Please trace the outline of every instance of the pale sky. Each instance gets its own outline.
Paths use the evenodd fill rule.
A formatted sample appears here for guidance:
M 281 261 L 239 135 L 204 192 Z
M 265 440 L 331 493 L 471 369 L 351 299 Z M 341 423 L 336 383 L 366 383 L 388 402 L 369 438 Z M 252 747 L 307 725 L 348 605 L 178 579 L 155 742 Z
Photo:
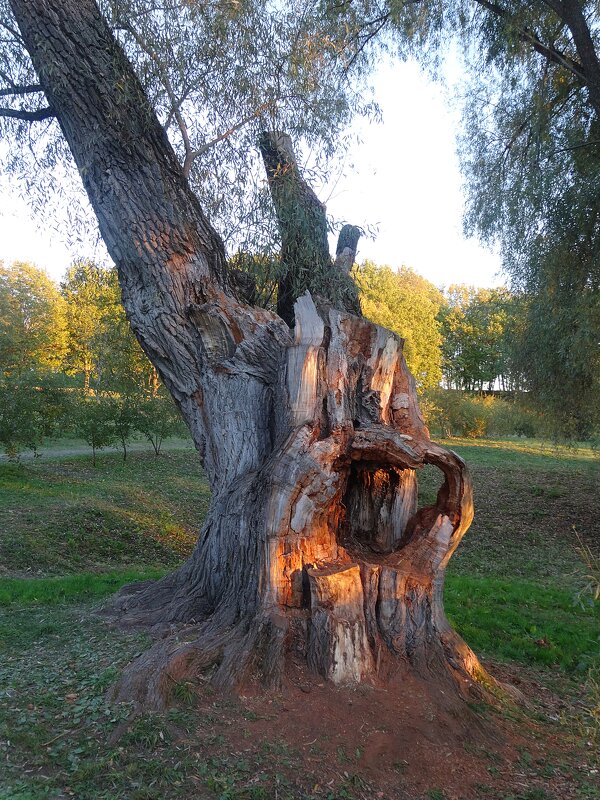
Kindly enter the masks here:
M 382 123 L 359 121 L 352 129 L 360 133 L 362 143 L 347 155 L 345 172 L 321 198 L 326 202 L 329 214 L 335 218 L 365 227 L 377 227 L 376 240 L 361 239 L 357 260 L 368 259 L 395 267 L 406 264 L 438 286 L 463 283 L 486 287 L 501 284 L 499 258 L 474 240 L 466 240 L 462 232 L 463 195 L 456 151 L 457 112 L 450 110 L 443 88 L 431 82 L 415 63 L 409 62 L 381 66 L 374 77 L 375 97 L 382 110 Z M 4 178 L 0 198 L 0 260 L 7 262 L 18 260 L 31 261 L 44 268 L 58 281 L 75 256 L 99 254 L 69 250 L 60 231 L 32 219 L 26 204 Z

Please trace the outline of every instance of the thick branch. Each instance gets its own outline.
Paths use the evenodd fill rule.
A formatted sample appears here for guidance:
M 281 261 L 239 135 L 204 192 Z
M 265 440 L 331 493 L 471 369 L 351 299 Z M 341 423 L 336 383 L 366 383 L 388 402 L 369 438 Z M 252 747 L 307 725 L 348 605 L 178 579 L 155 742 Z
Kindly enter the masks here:
M 325 207 L 303 177 L 297 165 L 290 137 L 285 132 L 263 132 L 259 143 L 277 216 L 282 243 L 281 256 L 283 271 L 278 287 L 278 313 L 289 325 L 293 325 L 294 317 L 293 305 L 296 299 L 307 291 L 329 300 L 336 307 L 360 315 L 360 306 L 356 287 L 347 270 L 341 269 L 332 262 L 329 252 L 327 223 Z
M 49 107 L 33 111 L 29 111 L 20 109 L 0 108 L 0 116 L 19 119 L 30 122 L 41 121 L 56 116 L 52 108 Z
M 583 66 L 578 62 L 551 45 L 543 43 L 537 34 L 526 27 L 522 27 L 518 29 L 517 33 L 521 41 L 531 45 L 535 51 L 544 56 L 547 60 L 557 64 L 563 67 L 573 74 L 582 84 L 587 85 L 588 79 Z M 496 3 L 485 0 L 476 0 L 474 1 L 495 15 L 504 19 L 511 19 L 511 12 Z
M 312 279 L 319 273 L 327 272 L 331 261 L 328 246 L 325 208 L 303 178 L 297 164 L 291 139 L 286 133 L 272 131 L 261 134 L 259 145 L 265 167 L 279 226 L 282 242 L 281 256 L 284 272 L 279 282 L 277 312 L 289 325 L 293 324 L 294 316 L 293 307 L 295 300 L 307 290 L 311 290 Z
M 586 76 L 586 81 L 591 103 L 600 121 L 600 60 L 596 51 L 589 26 L 583 12 L 581 3 L 576 0 L 566 0 L 562 2 L 548 3 L 561 9 L 556 11 L 570 30 L 575 46 Z
M 342 228 L 338 237 L 335 263 L 337 268 L 346 274 L 350 273 L 355 262 L 359 240 L 362 233 L 361 229 L 356 226 L 346 224 Z
M 123 301 L 134 333 L 175 399 L 188 425 L 214 489 L 233 480 L 233 476 L 257 469 L 268 454 L 273 441 L 264 434 L 269 429 L 270 399 L 282 352 L 290 337 L 285 324 L 271 313 L 242 304 L 228 285 L 224 244 L 207 219 L 182 172 L 176 156 L 132 68 L 93 0 L 10 0 L 37 75 L 70 148 L 98 220 L 100 232 L 119 271 Z M 223 414 L 222 381 L 237 389 Z
M 39 93 L 43 91 L 42 87 L 37 84 L 33 85 L 12 85 L 7 88 L 0 89 L 0 97 L 22 95 L 33 93 Z

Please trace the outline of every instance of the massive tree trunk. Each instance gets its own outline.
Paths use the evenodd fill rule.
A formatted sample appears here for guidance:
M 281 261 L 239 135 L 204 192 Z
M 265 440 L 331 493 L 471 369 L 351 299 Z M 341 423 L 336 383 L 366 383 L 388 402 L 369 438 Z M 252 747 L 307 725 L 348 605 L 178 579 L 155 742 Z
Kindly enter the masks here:
M 472 518 L 471 486 L 461 458 L 431 442 L 418 408 L 414 383 L 402 356 L 402 341 L 390 332 L 306 293 L 296 301 L 294 330 L 276 315 L 241 302 L 228 284 L 222 243 L 204 216 L 130 66 L 92 0 L 11 0 L 25 43 L 78 166 L 104 238 L 119 271 L 125 305 L 133 330 L 175 399 L 189 427 L 212 487 L 212 502 L 193 555 L 177 570 L 160 581 L 129 587 L 115 603 L 123 621 L 159 626 L 166 635 L 127 669 L 119 684 L 119 696 L 157 707 L 164 702 L 174 682 L 215 664 L 214 683 L 229 688 L 254 679 L 278 686 L 287 670 L 306 668 L 336 683 L 384 680 L 403 666 L 435 680 L 464 688 L 479 668 L 475 657 L 445 621 L 442 598 L 444 570 Z M 442 484 L 434 505 L 418 509 L 417 472 L 427 463 L 439 467 Z

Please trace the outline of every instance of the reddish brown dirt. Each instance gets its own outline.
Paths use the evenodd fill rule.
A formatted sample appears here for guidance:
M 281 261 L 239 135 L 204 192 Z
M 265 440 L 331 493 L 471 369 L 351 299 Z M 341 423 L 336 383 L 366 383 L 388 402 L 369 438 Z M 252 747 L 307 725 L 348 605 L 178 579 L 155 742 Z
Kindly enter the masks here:
M 499 679 L 516 679 L 524 696 L 543 694 L 546 705 L 519 709 L 507 700 L 494 701 L 494 706 L 480 703 L 468 704 L 413 678 L 400 677 L 388 688 L 336 688 L 302 674 L 280 694 L 270 699 L 255 693 L 224 701 L 206 692 L 199 697 L 199 718 L 207 717 L 224 736 L 228 752 L 259 764 L 266 751 L 279 757 L 281 773 L 299 789 L 298 797 L 314 797 L 401 800 L 469 800 L 488 798 L 507 800 L 567 800 L 594 795 L 580 793 L 581 782 L 600 785 L 585 754 L 584 743 L 576 743 L 566 730 L 554 722 L 558 705 L 566 703 L 519 672 L 493 668 Z

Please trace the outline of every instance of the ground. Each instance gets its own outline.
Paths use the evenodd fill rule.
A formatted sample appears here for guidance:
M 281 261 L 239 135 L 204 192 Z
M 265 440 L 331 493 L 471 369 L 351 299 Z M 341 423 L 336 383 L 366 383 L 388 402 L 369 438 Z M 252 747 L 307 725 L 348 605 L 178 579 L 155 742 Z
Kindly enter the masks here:
M 595 549 L 600 541 L 597 510 L 598 463 L 591 450 L 553 449 L 532 442 L 448 442 L 473 466 L 477 518 L 451 563 L 446 592 L 448 615 L 493 675 L 519 689 L 519 703 L 501 694 L 489 705 L 479 702 L 442 712 L 424 687 L 399 676 L 398 687 L 343 689 L 317 684 L 299 669 L 281 694 L 268 698 L 255 693 L 237 697 L 214 694 L 207 679 L 200 691 L 189 685 L 174 686 L 174 705 L 166 714 L 132 717 L 130 706 L 112 706 L 106 695 L 120 668 L 149 643 L 144 633 L 111 628 L 98 612 L 100 599 L 134 577 L 165 572 L 190 548 L 209 495 L 191 449 L 169 449 L 158 459 L 148 452 L 136 452 L 124 465 L 117 454 L 102 455 L 95 470 L 87 456 L 43 457 L 34 463 L 0 464 L 0 723 L 0 799 L 77 798 L 83 800 L 149 800 L 153 798 L 307 798 L 389 798 L 393 800 L 567 800 L 599 797 L 600 615 L 578 591 L 586 584 L 573 528 Z M 434 491 L 434 473 L 423 476 L 423 493 Z

